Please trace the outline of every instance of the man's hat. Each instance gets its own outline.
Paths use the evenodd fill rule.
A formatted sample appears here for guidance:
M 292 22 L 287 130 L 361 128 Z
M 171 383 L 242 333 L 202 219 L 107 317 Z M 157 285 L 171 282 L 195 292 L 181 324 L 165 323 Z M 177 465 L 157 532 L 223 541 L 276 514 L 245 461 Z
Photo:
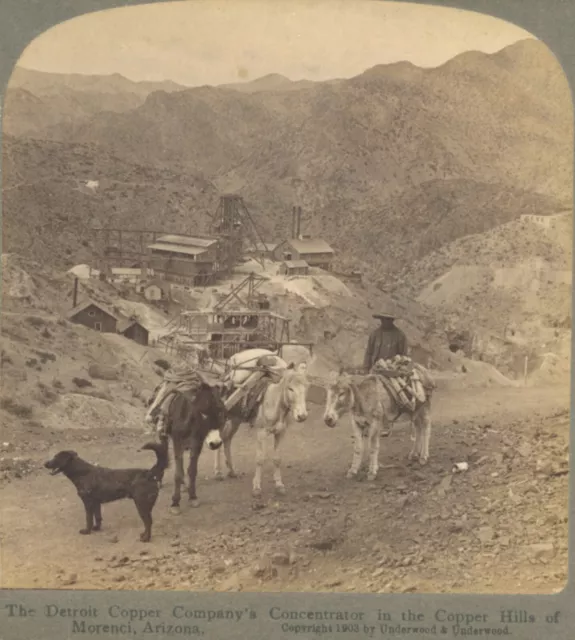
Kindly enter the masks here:
M 380 313 L 378 314 L 373 314 L 373 318 L 380 319 L 389 319 L 393 320 L 396 319 L 396 316 L 388 313 Z

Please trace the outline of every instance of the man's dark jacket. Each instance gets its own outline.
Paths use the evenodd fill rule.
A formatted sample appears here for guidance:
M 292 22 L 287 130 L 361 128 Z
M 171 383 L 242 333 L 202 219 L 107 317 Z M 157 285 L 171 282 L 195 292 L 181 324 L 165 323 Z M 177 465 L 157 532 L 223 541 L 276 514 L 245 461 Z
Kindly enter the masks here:
M 379 359 L 388 359 L 392 358 L 396 355 L 407 355 L 407 340 L 405 334 L 397 327 L 394 325 L 389 328 L 379 327 L 371 333 L 369 337 L 364 359 L 364 367 L 368 372 Z

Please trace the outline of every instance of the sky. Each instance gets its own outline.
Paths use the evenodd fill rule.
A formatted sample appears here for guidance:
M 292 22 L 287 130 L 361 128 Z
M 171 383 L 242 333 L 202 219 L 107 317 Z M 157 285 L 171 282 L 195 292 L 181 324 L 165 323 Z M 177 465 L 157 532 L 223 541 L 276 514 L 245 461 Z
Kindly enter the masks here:
M 420 67 L 438 66 L 463 51 L 476 50 L 491 54 L 518 40 L 533 36 L 516 25 L 483 14 L 442 7 L 370 0 L 186 0 L 179 2 L 115 9 L 85 15 L 60 24 L 35 39 L 25 50 L 17 65 L 48 72 L 94 74 L 118 73 L 133 80 L 170 80 L 189 86 L 247 81 L 272 73 L 279 73 L 293 80 L 306 79 L 313 80 L 352 77 L 375 65 L 407 60 Z

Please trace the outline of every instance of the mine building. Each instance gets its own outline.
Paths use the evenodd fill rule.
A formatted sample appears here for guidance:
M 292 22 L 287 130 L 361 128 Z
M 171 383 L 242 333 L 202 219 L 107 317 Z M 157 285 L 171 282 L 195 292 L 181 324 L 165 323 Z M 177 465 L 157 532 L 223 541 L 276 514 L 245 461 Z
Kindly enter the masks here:
M 280 266 L 280 274 L 287 276 L 304 276 L 309 274 L 309 267 L 308 263 L 304 260 L 285 260 Z
M 110 280 L 114 283 L 123 283 L 136 284 L 142 275 L 142 268 L 116 267 L 112 267 Z
M 147 347 L 149 341 L 149 330 L 141 324 L 136 318 L 126 318 L 120 320 L 117 325 L 117 332 L 127 338 L 132 340 L 137 343 Z
M 250 247 L 246 254 L 247 257 L 256 257 L 262 259 L 266 259 L 271 261 L 275 261 L 275 257 L 274 252 L 278 246 L 278 242 L 264 242 L 256 241 L 253 247 Z
M 205 286 L 215 282 L 219 269 L 218 260 L 218 238 L 205 236 L 165 235 L 156 239 L 154 243 L 148 246 L 151 253 L 150 266 L 153 270 L 156 277 L 166 281 L 192 286 Z
M 170 284 L 158 278 L 154 278 L 152 279 L 139 282 L 136 286 L 136 292 L 141 294 L 149 301 L 153 301 L 157 302 L 169 298 L 170 288 Z
M 282 262 L 289 262 L 304 261 L 311 267 L 317 267 L 329 271 L 333 262 L 334 256 L 334 251 L 323 239 L 315 239 L 308 236 L 300 236 L 302 237 L 286 240 L 277 246 L 274 252 L 277 261 Z
M 104 305 L 89 299 L 73 307 L 66 315 L 67 319 L 77 324 L 81 324 L 93 330 L 110 333 L 115 333 L 117 328 L 118 318 L 113 312 Z

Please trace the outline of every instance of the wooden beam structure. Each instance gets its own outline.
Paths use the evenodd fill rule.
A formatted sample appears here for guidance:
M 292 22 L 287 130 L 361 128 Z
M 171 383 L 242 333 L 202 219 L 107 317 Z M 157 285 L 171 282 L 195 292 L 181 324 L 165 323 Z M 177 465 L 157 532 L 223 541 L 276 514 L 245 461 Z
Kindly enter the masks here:
M 248 308 L 252 308 L 255 302 L 255 292 L 267 279 L 252 273 L 251 273 L 248 277 L 230 291 L 230 293 L 223 299 L 214 306 L 214 311 L 223 310 L 234 298 L 239 302 L 242 307 Z M 247 297 L 243 298 L 239 295 L 247 289 Z
M 265 244 L 253 219 L 242 197 L 234 194 L 222 195 L 216 213 L 211 218 L 210 237 L 217 237 L 215 262 L 217 266 L 211 277 L 206 282 L 204 286 L 212 285 L 217 280 L 230 276 L 246 250 L 257 249 L 258 243 Z M 147 245 L 154 244 L 160 235 L 190 235 L 182 232 L 141 228 L 131 229 L 116 227 L 93 228 L 96 238 L 99 270 L 109 273 L 110 266 L 122 266 L 138 264 L 147 272 L 151 255 Z M 263 266 L 265 261 L 256 257 L 255 259 Z M 207 237 L 195 233 L 194 237 Z
M 235 310 L 183 311 L 168 324 L 169 333 L 161 337 L 159 341 L 168 351 L 185 354 L 204 349 L 208 351 L 214 360 L 226 360 L 235 353 L 250 348 L 265 348 L 275 351 L 281 351 L 282 347 L 288 345 L 301 345 L 313 349 L 313 342 L 290 340 L 289 319 L 268 310 L 244 309 Z
M 210 231 L 222 239 L 219 249 L 218 259 L 223 275 L 230 275 L 244 251 L 257 248 L 258 242 L 265 245 L 257 227 L 242 197 L 236 194 L 226 194 L 221 197 L 217 210 L 213 216 Z M 264 260 L 256 257 L 257 261 L 264 267 Z

